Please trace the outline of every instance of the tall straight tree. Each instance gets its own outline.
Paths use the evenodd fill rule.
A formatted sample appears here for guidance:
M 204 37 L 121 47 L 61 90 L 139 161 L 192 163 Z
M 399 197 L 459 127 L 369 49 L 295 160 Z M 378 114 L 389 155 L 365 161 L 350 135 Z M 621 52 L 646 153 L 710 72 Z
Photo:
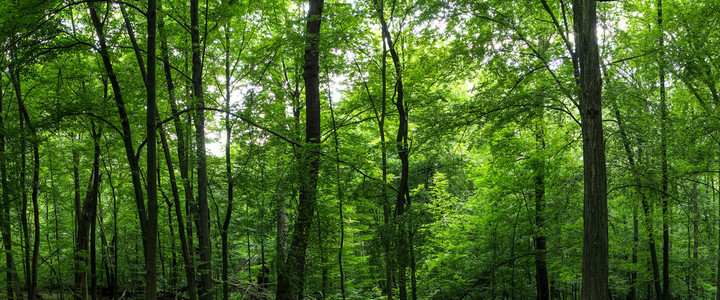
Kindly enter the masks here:
M 309 0 L 305 40 L 304 68 L 303 77 L 305 84 L 306 128 L 305 145 L 306 155 L 303 160 L 303 167 L 304 173 L 301 178 L 297 217 L 294 227 L 293 237 L 284 269 L 292 272 L 285 272 L 289 277 L 278 283 L 276 300 L 292 300 L 303 299 L 304 272 L 308 242 L 310 234 L 312 220 L 317 200 L 317 185 L 320 163 L 319 159 L 320 153 L 321 131 L 320 102 L 319 75 L 319 53 L 320 31 L 324 0 Z
M 664 61 L 664 40 L 663 17 L 663 11 L 662 0 L 657 0 L 657 24 L 660 31 L 658 39 L 659 47 L 659 58 L 658 63 L 659 67 L 660 91 L 660 112 L 661 116 L 660 120 L 661 124 L 660 140 L 661 156 L 661 183 L 662 195 L 661 193 L 662 205 L 663 253 L 663 292 L 662 296 L 664 300 L 668 300 L 671 298 L 670 287 L 669 265 L 670 261 L 669 250 L 670 245 L 669 226 L 668 189 L 668 173 L 667 150 L 667 111 Z
M 573 7 L 576 47 L 576 51 L 579 62 L 580 76 L 580 107 L 583 147 L 584 183 L 584 211 L 583 215 L 584 223 L 581 299 L 609 299 L 608 272 L 609 253 L 607 213 L 607 198 L 605 148 L 602 123 L 602 82 L 599 61 L 599 53 L 597 41 L 597 23 L 596 0 L 574 0 Z
M 192 58 L 192 93 L 196 110 L 196 115 L 194 119 L 196 132 L 195 138 L 196 144 L 197 175 L 198 185 L 197 200 L 198 216 L 197 233 L 199 242 L 200 264 L 198 269 L 200 274 L 200 299 L 207 300 L 213 299 L 213 287 L 211 262 L 212 258 L 212 251 L 210 237 L 209 208 L 207 195 L 208 185 L 208 179 L 205 146 L 205 104 L 204 100 L 202 76 L 203 64 L 201 54 L 201 42 L 199 28 L 199 0 L 191 0 L 190 6 L 191 28 Z
M 147 161 L 147 168 L 146 172 L 147 186 L 148 211 L 146 224 L 147 228 L 147 233 L 145 249 L 145 265 L 146 271 L 145 278 L 146 282 L 145 291 L 145 299 L 149 299 L 153 300 L 157 298 L 157 270 L 156 263 L 157 253 L 158 216 L 156 163 L 157 159 L 156 142 L 156 118 L 157 114 L 156 93 L 156 29 L 157 25 L 156 10 L 156 0 L 148 0 L 147 23 L 147 48 L 146 107 Z

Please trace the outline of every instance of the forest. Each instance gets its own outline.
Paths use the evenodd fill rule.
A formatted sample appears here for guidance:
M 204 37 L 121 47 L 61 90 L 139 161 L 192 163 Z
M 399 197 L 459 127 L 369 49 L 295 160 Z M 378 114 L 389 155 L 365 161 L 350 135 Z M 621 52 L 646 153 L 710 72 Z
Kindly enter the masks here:
M 720 299 L 720 74 L 720 2 L 675 0 L 346 0 L 2 0 L 0 10 L 0 299 L 344 299 Z

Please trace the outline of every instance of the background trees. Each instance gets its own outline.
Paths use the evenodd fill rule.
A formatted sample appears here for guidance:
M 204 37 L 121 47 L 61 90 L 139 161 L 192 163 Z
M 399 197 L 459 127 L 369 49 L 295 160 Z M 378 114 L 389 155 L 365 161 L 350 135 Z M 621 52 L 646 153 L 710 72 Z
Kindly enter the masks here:
M 2 234 L 2 298 L 21 299 L 36 293 L 77 297 L 179 295 L 191 298 L 272 298 L 419 299 L 552 298 L 593 295 L 600 298 L 709 297 L 718 293 L 720 260 L 720 219 L 718 114 L 716 6 L 711 3 L 636 1 L 353 1 L 166 1 L 156 4 L 140 1 L 86 3 L 25 0 L 0 4 L 0 230 Z M 594 263 L 582 257 L 603 258 Z

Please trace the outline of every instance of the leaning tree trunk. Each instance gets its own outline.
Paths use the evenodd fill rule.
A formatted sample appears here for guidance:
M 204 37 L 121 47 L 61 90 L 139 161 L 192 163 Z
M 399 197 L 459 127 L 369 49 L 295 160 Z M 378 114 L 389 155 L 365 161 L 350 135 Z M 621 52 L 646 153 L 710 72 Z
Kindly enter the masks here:
M 607 198 L 605 148 L 602 123 L 602 87 L 596 31 L 597 21 L 595 0 L 574 0 L 573 4 L 575 28 L 576 49 L 579 60 L 580 78 L 580 111 L 582 123 L 584 178 L 584 225 L 581 299 L 609 299 L 608 272 L 609 254 L 607 212 Z

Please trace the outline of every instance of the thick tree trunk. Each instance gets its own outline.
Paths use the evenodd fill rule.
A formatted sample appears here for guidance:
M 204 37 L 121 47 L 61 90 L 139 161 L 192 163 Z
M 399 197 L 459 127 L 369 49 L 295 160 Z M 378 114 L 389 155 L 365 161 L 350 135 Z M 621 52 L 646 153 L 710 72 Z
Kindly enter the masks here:
M 609 266 L 607 208 L 607 198 L 605 148 L 602 119 L 602 83 L 600 69 L 596 30 L 597 25 L 596 6 L 595 0 L 574 0 L 573 4 L 575 28 L 576 49 L 579 60 L 580 76 L 580 108 L 583 142 L 584 186 L 584 227 L 581 298 L 586 299 L 609 299 L 608 272 Z
M 290 276 L 278 284 L 277 299 L 288 300 L 303 299 L 304 271 L 308 242 L 317 199 L 317 184 L 320 163 L 319 158 L 320 153 L 321 131 L 319 82 L 319 52 L 320 30 L 324 0 L 309 0 L 309 6 L 306 31 L 306 41 L 304 58 L 305 62 L 303 76 L 305 84 L 306 112 L 305 145 L 304 150 L 306 154 L 303 160 L 303 166 L 304 174 L 300 175 L 300 190 L 296 221 L 294 227 L 293 237 L 284 269 L 292 271 L 286 274 Z

